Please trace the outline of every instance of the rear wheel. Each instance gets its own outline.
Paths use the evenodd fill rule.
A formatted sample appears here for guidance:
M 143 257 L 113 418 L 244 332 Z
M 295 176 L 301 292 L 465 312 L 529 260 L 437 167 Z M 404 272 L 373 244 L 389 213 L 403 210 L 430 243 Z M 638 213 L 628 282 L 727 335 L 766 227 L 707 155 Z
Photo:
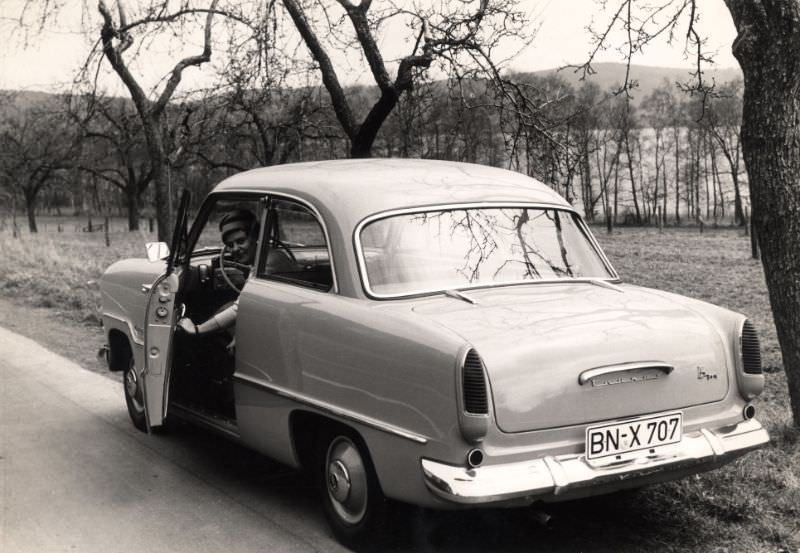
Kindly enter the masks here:
M 143 395 L 141 386 L 140 375 L 136 369 L 133 356 L 131 355 L 123 376 L 125 399 L 129 415 L 134 426 L 139 430 L 143 432 L 147 432 Z
M 370 458 L 363 443 L 355 433 L 342 429 L 323 433 L 319 439 L 315 464 L 326 517 L 337 539 L 342 543 L 349 546 L 362 545 L 376 538 L 379 530 L 385 521 L 385 513 L 386 501 L 381 492 Z

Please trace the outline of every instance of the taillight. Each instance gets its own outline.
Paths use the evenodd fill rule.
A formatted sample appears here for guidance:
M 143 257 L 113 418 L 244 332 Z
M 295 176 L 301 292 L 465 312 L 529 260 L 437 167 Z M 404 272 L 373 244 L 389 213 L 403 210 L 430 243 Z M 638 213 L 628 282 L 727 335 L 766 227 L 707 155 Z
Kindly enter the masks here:
M 471 415 L 483 415 L 488 414 L 488 397 L 483 364 L 480 357 L 475 350 L 470 350 L 465 357 L 462 373 L 463 404 L 465 412 Z
M 760 346 L 757 334 L 753 325 L 749 320 L 745 320 L 743 324 L 740 339 L 742 362 L 743 371 L 748 374 L 762 374 L 762 370 L 760 350 Z
M 489 413 L 489 401 L 488 382 L 485 367 L 480 356 L 474 349 L 470 349 L 466 354 L 459 371 L 459 382 L 461 394 L 461 403 L 458 415 L 461 434 L 468 443 L 477 443 L 482 441 L 488 431 Z

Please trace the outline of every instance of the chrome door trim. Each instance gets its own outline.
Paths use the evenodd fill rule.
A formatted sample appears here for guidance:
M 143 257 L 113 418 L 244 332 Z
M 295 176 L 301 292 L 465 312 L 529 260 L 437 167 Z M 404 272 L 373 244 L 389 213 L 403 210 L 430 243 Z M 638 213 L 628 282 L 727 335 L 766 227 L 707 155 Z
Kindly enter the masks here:
M 335 406 L 331 404 L 265 381 L 238 372 L 233 375 L 236 381 L 264 390 L 279 396 L 320 410 L 328 414 L 361 424 L 377 430 L 398 436 L 420 444 L 426 444 L 429 440 L 421 435 L 404 429 L 349 410 Z

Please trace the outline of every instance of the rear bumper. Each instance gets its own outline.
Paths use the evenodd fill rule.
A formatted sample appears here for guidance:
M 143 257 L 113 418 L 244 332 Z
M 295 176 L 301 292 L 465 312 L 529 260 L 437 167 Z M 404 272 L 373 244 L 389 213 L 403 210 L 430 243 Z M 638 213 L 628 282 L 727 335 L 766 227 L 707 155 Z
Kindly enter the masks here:
M 445 464 L 423 458 L 421 464 L 426 485 L 439 498 L 454 504 L 528 503 L 539 500 L 552 500 L 586 496 L 678 478 L 688 474 L 713 469 L 769 442 L 768 433 L 755 418 L 738 424 L 711 431 L 704 429 L 684 436 L 681 442 L 664 448 L 648 456 L 618 464 L 595 466 L 588 463 L 583 455 L 548 456 L 529 461 L 483 466 L 473 469 Z

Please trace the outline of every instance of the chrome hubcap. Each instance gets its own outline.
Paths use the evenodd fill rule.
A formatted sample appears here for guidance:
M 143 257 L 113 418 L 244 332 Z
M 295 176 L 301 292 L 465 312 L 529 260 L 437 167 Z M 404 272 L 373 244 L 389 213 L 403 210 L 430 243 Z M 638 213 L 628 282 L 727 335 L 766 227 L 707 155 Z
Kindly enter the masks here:
M 368 487 L 366 471 L 363 461 L 355 444 L 348 438 L 340 436 L 333 440 L 328 449 L 326 459 L 326 480 L 328 494 L 335 512 L 345 523 L 356 524 L 364 517 L 367 507 Z
M 328 483 L 329 489 L 334 499 L 340 502 L 346 501 L 349 495 L 351 487 L 350 478 L 345 465 L 339 460 L 334 460 L 328 468 Z
M 130 400 L 133 407 L 139 412 L 143 411 L 143 407 L 141 399 L 141 394 L 139 389 L 139 385 L 135 367 L 131 361 L 131 365 L 125 373 L 124 383 L 126 394 Z

